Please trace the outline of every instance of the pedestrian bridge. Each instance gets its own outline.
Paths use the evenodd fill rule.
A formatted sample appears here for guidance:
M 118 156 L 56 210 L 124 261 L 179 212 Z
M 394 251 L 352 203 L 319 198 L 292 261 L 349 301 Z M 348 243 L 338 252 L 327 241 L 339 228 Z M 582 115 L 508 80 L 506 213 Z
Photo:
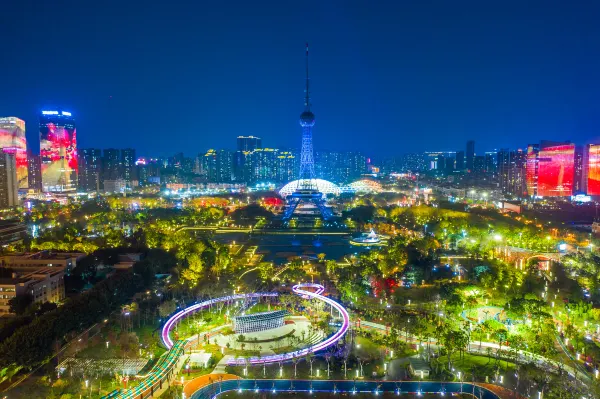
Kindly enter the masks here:
M 538 259 L 543 261 L 560 262 L 560 252 L 543 252 L 509 246 L 503 246 L 497 248 L 502 258 L 509 262 L 514 262 L 516 268 L 523 269 L 531 259 Z

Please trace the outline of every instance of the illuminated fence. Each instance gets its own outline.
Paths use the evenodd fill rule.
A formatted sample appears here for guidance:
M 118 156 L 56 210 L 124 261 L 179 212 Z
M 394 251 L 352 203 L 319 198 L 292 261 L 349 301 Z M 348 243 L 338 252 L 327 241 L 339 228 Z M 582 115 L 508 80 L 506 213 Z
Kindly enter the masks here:
M 486 387 L 478 384 L 454 382 L 414 382 L 392 381 L 361 381 L 339 380 L 292 380 L 281 379 L 277 380 L 238 380 L 216 381 L 199 389 L 191 395 L 191 399 L 213 399 L 226 392 L 237 391 L 264 395 L 269 394 L 275 397 L 280 393 L 316 393 L 341 394 L 345 396 L 349 394 L 353 395 L 357 393 L 370 394 L 377 396 L 383 393 L 389 393 L 398 396 L 405 394 L 421 396 L 425 394 L 436 394 L 442 397 L 459 394 L 468 394 L 481 399 L 500 399 L 499 395 Z
M 262 331 L 277 328 L 283 326 L 284 322 L 284 318 L 287 314 L 287 311 L 283 310 L 257 313 L 247 315 L 237 316 L 233 319 L 233 328 L 236 333 L 248 333 Z

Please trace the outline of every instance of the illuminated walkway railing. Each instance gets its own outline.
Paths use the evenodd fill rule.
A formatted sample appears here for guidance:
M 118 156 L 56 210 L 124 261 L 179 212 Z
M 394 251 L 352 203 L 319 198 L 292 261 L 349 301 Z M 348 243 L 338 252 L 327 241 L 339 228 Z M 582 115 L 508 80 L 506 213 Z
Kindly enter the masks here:
M 240 294 L 216 298 L 198 303 L 190 306 L 178 312 L 169 318 L 162 329 L 161 335 L 161 339 L 163 343 L 167 348 L 171 348 L 173 346 L 173 342 L 170 337 L 170 331 L 180 320 L 200 310 L 211 306 L 221 302 L 232 302 L 237 300 L 252 299 L 263 297 L 275 297 L 279 295 L 276 293 L 253 293 L 249 294 Z
M 223 393 L 233 391 L 255 393 L 267 393 L 276 394 L 280 392 L 304 392 L 315 393 L 319 392 L 334 393 L 371 393 L 375 397 L 384 392 L 394 393 L 400 395 L 409 393 L 420 395 L 429 393 L 438 394 L 444 396 L 462 392 L 472 394 L 480 399 L 501 399 L 498 395 L 485 387 L 476 384 L 455 382 L 411 382 L 389 381 L 361 381 L 339 380 L 283 380 L 228 380 L 220 382 L 218 380 L 201 388 L 192 394 L 191 399 L 212 399 Z
M 167 382 L 173 375 L 174 369 L 184 352 L 184 349 L 187 342 L 182 340 L 175 343 L 168 352 L 159 359 L 157 363 L 138 385 L 130 389 L 122 389 L 116 390 L 103 397 L 103 399 L 132 399 L 145 398 L 153 395 L 157 391 L 162 388 L 163 383 Z
M 252 364 L 274 363 L 286 361 L 298 357 L 306 356 L 306 354 L 318 352 L 334 344 L 345 335 L 349 327 L 349 315 L 345 308 L 335 301 L 320 294 L 324 293 L 324 287 L 320 284 L 304 283 L 293 286 L 293 292 L 301 296 L 319 300 L 329 305 L 338 311 L 342 319 L 342 325 L 338 331 L 325 340 L 316 344 L 300 350 L 276 355 L 272 355 L 261 357 L 252 357 L 248 359 L 231 359 L 227 364 L 234 365 L 245 365 L 247 360 Z M 315 292 L 306 290 L 303 288 L 314 288 Z
M 348 313 L 345 308 L 335 301 L 322 295 L 325 289 L 321 284 L 304 283 L 293 286 L 293 292 L 303 297 L 311 298 L 322 301 L 338 311 L 342 319 L 342 325 L 339 330 L 325 340 L 316 344 L 297 351 L 280 354 L 261 357 L 252 357 L 247 360 L 252 364 L 275 363 L 290 360 L 294 358 L 303 356 L 309 353 L 314 353 L 322 350 L 334 344 L 345 335 L 349 327 L 350 322 Z M 267 296 L 270 297 L 278 296 L 278 293 L 255 293 L 251 294 L 240 294 L 217 298 L 195 304 L 178 312 L 169 318 L 163 327 L 161 334 L 161 338 L 164 345 L 168 348 L 172 347 L 173 343 L 170 337 L 170 332 L 177 322 L 191 314 L 197 311 L 220 302 L 228 302 L 245 299 L 253 299 Z M 234 365 L 245 365 L 246 359 L 239 358 L 237 359 L 231 359 L 227 364 Z M 306 289 L 306 288 L 314 289 L 314 292 Z

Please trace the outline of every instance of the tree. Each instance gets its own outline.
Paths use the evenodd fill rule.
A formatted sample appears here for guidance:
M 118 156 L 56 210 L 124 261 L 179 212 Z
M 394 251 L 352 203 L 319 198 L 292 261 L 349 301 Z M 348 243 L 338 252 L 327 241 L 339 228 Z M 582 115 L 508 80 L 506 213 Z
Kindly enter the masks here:
M 144 260 L 134 263 L 133 268 L 134 273 L 141 276 L 145 286 L 149 287 L 153 282 L 155 278 L 156 272 L 155 268 L 153 263 L 148 260 L 144 259 Z
M 161 318 L 163 318 L 167 317 L 171 314 L 176 310 L 176 304 L 174 300 L 168 300 L 159 305 L 159 314 Z
M 34 298 L 30 293 L 18 295 L 12 298 L 8 301 L 10 312 L 15 314 L 20 315 L 24 314 L 33 302 Z

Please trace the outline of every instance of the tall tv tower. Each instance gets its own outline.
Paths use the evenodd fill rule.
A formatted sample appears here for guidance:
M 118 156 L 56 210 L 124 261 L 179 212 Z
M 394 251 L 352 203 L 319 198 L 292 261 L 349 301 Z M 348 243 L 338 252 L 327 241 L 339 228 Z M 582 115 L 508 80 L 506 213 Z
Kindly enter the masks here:
M 323 194 L 319 191 L 316 183 L 313 152 L 312 133 L 312 128 L 315 123 L 315 117 L 311 110 L 309 84 L 308 53 L 308 42 L 306 45 L 306 69 L 305 108 L 300 117 L 299 122 L 302 128 L 302 141 L 300 163 L 300 172 L 297 186 L 295 192 L 290 195 L 286 198 L 287 204 L 283 214 L 283 220 L 289 220 L 300 203 L 312 203 L 318 208 L 323 218 L 328 221 L 333 215 L 331 209 L 326 206 Z
M 302 128 L 302 141 L 301 152 L 299 182 L 298 188 L 302 190 L 316 190 L 314 164 L 312 137 L 312 128 L 315 123 L 315 117 L 311 110 L 309 84 L 309 71 L 308 56 L 309 54 L 308 43 L 306 43 L 306 76 L 305 99 L 305 109 L 300 116 L 299 122 Z

